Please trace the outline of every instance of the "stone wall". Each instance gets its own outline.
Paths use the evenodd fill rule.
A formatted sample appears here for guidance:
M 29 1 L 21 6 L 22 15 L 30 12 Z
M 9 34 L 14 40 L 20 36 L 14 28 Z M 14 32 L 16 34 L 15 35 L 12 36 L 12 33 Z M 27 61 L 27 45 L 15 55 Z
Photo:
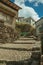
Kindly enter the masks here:
M 9 23 L 7 24 L 12 25 L 13 21 L 13 17 L 2 12 L 0 12 L 0 20 L 3 20 L 4 22 L 5 23 Z
M 15 35 L 16 37 L 15 32 L 13 28 L 9 26 L 5 26 L 3 21 L 0 21 L 0 43 L 11 42 L 13 42 L 15 39 Z
M 41 55 L 41 64 L 39 65 L 43 65 L 43 55 Z

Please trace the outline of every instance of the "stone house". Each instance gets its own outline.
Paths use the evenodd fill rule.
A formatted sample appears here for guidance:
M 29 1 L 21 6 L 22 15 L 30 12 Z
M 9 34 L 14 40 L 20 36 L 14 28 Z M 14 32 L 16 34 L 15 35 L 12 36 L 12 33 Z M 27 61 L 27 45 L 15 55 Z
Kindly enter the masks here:
M 33 20 L 30 16 L 29 18 L 25 18 L 25 20 L 24 21 L 28 23 L 33 27 L 35 27 L 35 20 Z
M 0 3 L 0 36 L 1 34 L 0 38 L 0 42 L 4 41 L 5 39 L 10 42 L 11 42 L 12 39 L 12 42 L 15 36 L 15 32 L 14 34 L 15 28 L 16 17 L 18 17 L 18 13 L 19 9 L 22 9 L 20 7 L 13 3 L 9 0 L 1 0 Z M 2 22 L 3 22 L 3 23 L 2 24 Z M 2 25 L 3 25 L 3 26 L 2 27 Z M 4 28 L 4 29 L 3 30 L 3 28 Z M 4 31 L 4 32 L 3 33 L 3 31 Z
M 31 26 L 35 28 L 35 19 L 34 21 L 31 17 L 27 18 L 22 17 L 18 17 L 17 19 L 16 17 L 16 22 L 20 22 L 30 24 Z
M 16 22 L 24 22 L 24 17 L 18 17 L 17 19 L 16 17 Z
M 22 9 L 20 7 L 13 3 L 9 0 L 1 0 L 0 3 L 0 20 L 6 21 L 4 23 L 4 24 L 12 27 L 15 28 L 15 25 L 16 17 L 18 17 L 18 13 L 19 9 Z

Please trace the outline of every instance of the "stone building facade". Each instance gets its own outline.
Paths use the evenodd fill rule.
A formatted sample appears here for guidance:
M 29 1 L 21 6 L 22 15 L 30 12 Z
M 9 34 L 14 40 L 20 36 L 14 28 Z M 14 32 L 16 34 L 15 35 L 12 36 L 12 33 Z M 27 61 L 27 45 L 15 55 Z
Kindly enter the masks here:
M 0 3 L 0 34 L 1 34 L 0 38 L 0 42 L 5 41 L 4 40 L 6 39 L 8 42 L 11 42 L 12 39 L 12 43 L 15 36 L 15 32 L 14 34 L 15 30 L 15 27 L 16 17 L 18 17 L 18 13 L 19 9 L 22 9 L 20 7 L 13 3 L 9 0 L 1 0 Z M 2 22 L 3 22 L 3 23 L 2 24 Z M 4 29 L 3 30 L 3 28 L 4 28 Z M 3 33 L 3 31 L 4 31 L 4 32 Z M 9 41 L 9 40 L 10 40 L 11 41 Z M 2 40 L 2 41 L 1 41 L 1 40 Z
M 16 17 L 16 22 L 21 22 L 19 23 L 23 22 L 21 23 L 26 23 L 30 25 L 34 28 L 35 28 L 35 19 L 34 21 L 31 17 L 27 18 L 22 17 L 18 17 L 17 19 Z
M 35 24 L 36 24 L 36 35 L 39 36 L 41 35 L 39 34 L 43 32 L 43 16 L 42 18 L 38 20 Z
M 17 19 L 16 17 L 16 22 L 24 22 L 24 19 L 26 18 L 22 17 L 18 17 Z
M 35 20 L 33 20 L 30 16 L 29 18 L 25 18 L 25 20 L 24 21 L 28 23 L 34 28 L 35 28 Z

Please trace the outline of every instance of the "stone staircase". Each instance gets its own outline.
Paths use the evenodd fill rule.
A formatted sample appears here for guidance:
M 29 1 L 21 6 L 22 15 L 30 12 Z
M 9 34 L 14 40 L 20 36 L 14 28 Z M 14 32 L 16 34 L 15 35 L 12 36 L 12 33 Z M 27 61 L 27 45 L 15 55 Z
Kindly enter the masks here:
M 36 61 L 36 59 L 35 58 L 39 57 L 40 53 L 39 53 L 40 51 L 39 49 L 37 50 L 36 48 L 35 50 L 32 50 L 32 48 L 34 47 L 34 44 L 32 43 L 31 45 L 29 41 L 28 44 L 24 42 L 22 43 L 22 44 L 21 43 L 6 43 L 6 44 L 0 44 L 0 65 L 24 65 L 25 64 L 25 65 L 34 65 L 35 64 L 35 65 L 39 65 L 39 61 L 38 60 Z M 23 40 L 24 41 L 24 40 Z M 23 43 L 24 43 L 24 44 Z M 39 53 L 39 54 L 38 54 Z
M 20 38 L 13 42 L 16 42 L 14 43 L 26 44 L 35 44 L 35 41 L 33 37 L 29 37 L 31 38 Z
M 38 51 L 32 50 L 32 49 L 35 45 L 37 48 L 36 42 L 33 37 L 25 38 L 19 38 L 19 39 L 14 41 L 14 31 L 11 27 L 7 27 L 5 26 L 3 21 L 0 21 L 0 65 L 25 65 L 23 64 L 28 65 L 29 59 L 30 59 L 32 55 L 32 52 L 36 51 L 34 52 L 40 52 Z M 2 43 L 3 43 L 3 44 L 2 45 Z M 40 43 L 39 42 L 39 44 L 40 44 Z M 38 47 L 39 47 L 39 46 L 38 45 Z M 31 62 L 31 61 L 30 60 L 30 62 Z

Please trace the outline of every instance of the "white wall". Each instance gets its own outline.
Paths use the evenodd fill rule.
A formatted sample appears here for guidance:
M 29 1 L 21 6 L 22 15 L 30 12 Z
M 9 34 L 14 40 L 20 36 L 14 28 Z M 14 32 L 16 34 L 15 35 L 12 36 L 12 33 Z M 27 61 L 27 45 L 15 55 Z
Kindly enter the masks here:
M 35 20 L 34 22 L 31 18 L 31 24 L 35 29 Z

